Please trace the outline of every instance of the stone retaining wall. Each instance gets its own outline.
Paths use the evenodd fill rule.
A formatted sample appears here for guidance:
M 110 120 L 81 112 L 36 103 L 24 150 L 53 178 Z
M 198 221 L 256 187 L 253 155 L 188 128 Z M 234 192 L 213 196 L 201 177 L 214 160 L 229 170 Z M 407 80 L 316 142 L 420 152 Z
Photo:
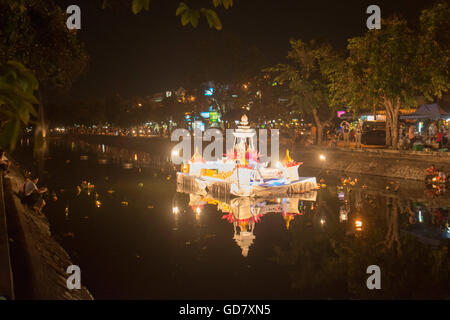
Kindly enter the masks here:
M 304 166 L 340 171 L 348 173 L 365 174 L 394 178 L 406 179 L 423 181 L 425 177 L 425 169 L 433 164 L 439 169 L 450 174 L 450 157 L 448 153 L 403 151 L 395 150 L 361 150 L 316 148 L 302 149 L 296 149 L 295 160 L 304 162 Z M 324 161 L 319 159 L 319 155 L 324 155 L 326 159 Z
M 7 228 L 6 215 L 4 196 L 3 179 L 2 171 L 0 174 L 0 299 L 7 299 L 14 300 L 14 290 L 12 270 L 10 258 L 9 239 Z
M 23 205 L 17 195 L 23 184 L 23 178 L 18 169 L 13 167 L 10 174 L 11 178 L 5 181 L 5 196 L 8 210 L 7 219 L 12 222 L 11 242 L 12 261 L 14 278 L 20 280 L 16 290 L 16 299 L 63 300 L 92 300 L 93 297 L 84 285 L 81 289 L 68 290 L 66 282 L 69 276 L 66 272 L 68 266 L 73 264 L 69 255 L 51 235 L 49 223 L 44 214 L 39 214 Z

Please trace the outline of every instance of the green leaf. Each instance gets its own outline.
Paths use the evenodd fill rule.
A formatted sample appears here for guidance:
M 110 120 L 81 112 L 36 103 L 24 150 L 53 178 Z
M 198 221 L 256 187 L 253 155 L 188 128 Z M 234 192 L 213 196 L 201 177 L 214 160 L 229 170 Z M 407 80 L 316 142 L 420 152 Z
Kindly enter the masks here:
M 189 22 L 190 18 L 189 15 L 189 11 L 187 11 L 181 16 L 181 20 L 182 26 L 186 26 Z
M 3 127 L 3 128 L 0 133 L 0 145 L 7 148 L 12 151 L 15 147 L 16 146 L 18 137 L 20 133 L 20 120 L 16 120 L 14 121 L 8 121 Z
M 31 115 L 37 116 L 37 113 L 33 106 L 39 102 L 34 95 L 34 91 L 38 88 L 38 82 L 32 73 L 21 64 L 15 61 L 10 61 L 5 65 L 0 66 L 0 104 L 1 106 L 0 113 L 3 114 L 0 133 L 0 144 L 12 150 L 14 149 L 23 124 L 26 125 L 30 122 Z
M 176 16 L 178 16 L 184 13 L 189 10 L 189 7 L 185 4 L 187 3 L 181 2 L 180 2 L 178 7 L 176 11 Z
M 144 9 L 147 10 L 149 10 L 150 0 L 133 0 L 132 5 L 132 10 L 134 14 L 137 14 Z
M 223 0 L 222 2 L 225 9 L 227 9 L 233 6 L 233 0 Z
M 200 13 L 198 10 L 191 10 L 190 15 L 190 20 L 191 24 L 194 28 L 197 27 L 201 14 Z
M 210 28 L 214 28 L 217 30 L 221 30 L 222 28 L 222 24 L 215 11 L 211 9 L 201 9 L 202 14 L 203 13 L 207 20 L 208 24 Z
M 26 125 L 27 125 L 30 119 L 30 115 L 28 107 L 24 104 L 18 110 L 18 114 L 21 121 Z

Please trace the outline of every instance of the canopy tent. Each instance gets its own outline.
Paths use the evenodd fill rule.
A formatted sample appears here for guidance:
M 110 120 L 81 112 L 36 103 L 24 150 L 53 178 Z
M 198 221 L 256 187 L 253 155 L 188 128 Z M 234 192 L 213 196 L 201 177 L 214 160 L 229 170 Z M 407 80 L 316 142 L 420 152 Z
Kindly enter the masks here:
M 445 118 L 450 118 L 450 113 L 444 110 L 437 104 L 424 104 L 419 107 L 416 111 L 410 114 L 406 115 L 400 116 L 400 119 L 433 119 L 435 120 Z

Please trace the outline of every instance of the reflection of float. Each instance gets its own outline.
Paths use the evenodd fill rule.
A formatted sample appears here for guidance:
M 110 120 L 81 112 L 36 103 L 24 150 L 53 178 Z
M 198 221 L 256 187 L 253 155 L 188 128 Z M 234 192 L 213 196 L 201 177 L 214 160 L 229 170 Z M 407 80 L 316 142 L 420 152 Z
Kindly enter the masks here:
M 255 240 L 255 236 L 254 232 L 256 223 L 260 222 L 262 217 L 269 213 L 281 213 L 286 223 L 286 227 L 288 230 L 292 220 L 298 215 L 302 215 L 305 207 L 302 201 L 316 201 L 317 191 L 312 191 L 301 195 L 294 195 L 289 198 L 260 198 L 240 197 L 229 199 L 218 199 L 208 195 L 189 194 L 189 205 L 197 216 L 206 204 L 210 204 L 217 205 L 217 209 L 225 213 L 221 218 L 233 224 L 234 232 L 233 239 L 241 249 L 241 252 L 244 257 L 248 256 L 249 249 Z M 184 192 L 178 188 L 178 192 Z
M 267 163 L 261 163 L 254 142 L 255 131 L 249 128 L 247 116 L 242 116 L 241 125 L 234 133 L 234 143 L 233 150 L 229 151 L 225 158 L 215 161 L 204 161 L 197 150 L 191 160 L 183 165 L 182 172 L 177 172 L 177 183 L 195 190 L 195 193 L 205 194 L 212 190 L 216 193 L 230 193 L 236 196 L 259 196 L 257 197 L 302 193 L 317 189 L 316 177 L 299 177 L 298 172 L 299 166 L 303 163 L 297 163 L 290 158 L 288 150 L 284 162 L 278 162 L 274 168 L 267 167 Z

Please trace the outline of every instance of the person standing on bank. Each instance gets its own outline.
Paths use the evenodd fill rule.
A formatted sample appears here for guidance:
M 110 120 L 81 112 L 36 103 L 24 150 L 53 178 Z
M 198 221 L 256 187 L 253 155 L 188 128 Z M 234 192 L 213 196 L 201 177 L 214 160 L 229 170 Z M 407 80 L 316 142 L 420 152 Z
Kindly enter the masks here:
M 347 147 L 349 146 L 350 131 L 350 127 L 348 122 L 347 121 L 343 121 L 341 124 L 343 134 L 344 142 L 344 146 Z
M 359 122 L 358 122 L 355 128 L 355 142 L 356 140 L 355 148 L 360 150 L 361 146 L 362 128 Z

